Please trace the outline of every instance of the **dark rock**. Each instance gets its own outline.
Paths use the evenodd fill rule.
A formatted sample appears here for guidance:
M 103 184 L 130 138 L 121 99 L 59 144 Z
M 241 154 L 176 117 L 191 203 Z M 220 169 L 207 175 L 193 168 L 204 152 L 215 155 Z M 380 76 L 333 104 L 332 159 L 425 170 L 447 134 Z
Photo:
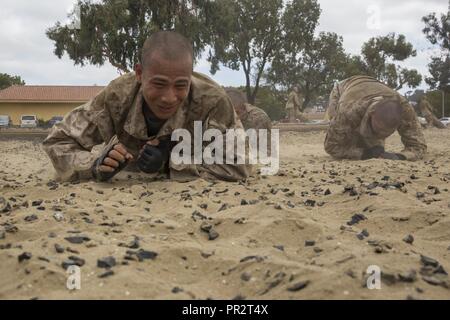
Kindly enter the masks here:
M 57 253 L 63 253 L 65 250 L 66 249 L 62 246 L 58 244 L 55 244 L 54 246 Z
M 32 258 L 32 254 L 28 252 L 25 252 L 21 254 L 18 257 L 18 259 L 19 263 L 20 263 L 25 260 L 30 260 Z
M 314 247 L 313 251 L 314 249 L 314 252 L 319 253 L 323 252 L 323 249 L 322 249 L 318 247 Z
M 360 240 L 365 240 L 363 239 L 369 236 L 369 232 L 365 229 L 364 229 L 360 232 L 362 233 L 357 234 L 357 238 Z
M 98 278 L 106 278 L 110 276 L 114 275 L 114 271 L 113 270 L 110 270 L 106 271 L 106 272 L 99 275 Z
M 102 258 L 97 260 L 97 267 L 102 268 L 110 269 L 116 265 L 116 261 L 114 257 L 110 256 L 108 257 Z
M 217 239 L 219 237 L 219 233 L 213 229 L 210 229 L 208 235 L 208 239 L 211 241 Z
M 429 284 L 430 284 L 434 286 L 439 286 L 446 287 L 447 289 L 448 285 L 447 282 L 435 276 L 423 276 L 422 279 Z
M 86 242 L 90 241 L 90 238 L 83 236 L 73 236 L 69 237 L 63 238 L 67 241 L 73 244 L 81 244 L 86 241 Z
M 421 199 L 425 197 L 425 194 L 421 192 L 417 192 L 416 195 L 417 199 Z
M 358 213 L 354 215 L 353 215 L 350 221 L 347 222 L 347 225 L 351 226 L 359 223 L 360 221 L 367 220 L 366 216 L 362 214 Z
M 308 247 L 313 246 L 317 243 L 313 240 L 306 240 L 305 242 L 305 246 Z
M 134 239 L 129 243 L 128 248 L 133 249 L 138 249 L 140 246 L 139 239 L 138 237 L 134 237 Z
M 416 271 L 415 270 L 411 270 L 409 271 L 404 273 L 398 274 L 398 279 L 403 282 L 407 282 L 411 283 L 416 281 L 417 279 Z
M 228 204 L 225 203 L 223 204 L 222 205 L 219 209 L 218 212 L 226 210 L 230 208 Z
M 405 242 L 409 244 L 412 244 L 414 241 L 414 237 L 412 235 L 408 235 L 402 240 Z
M 241 205 L 248 205 L 249 204 L 247 200 L 243 199 L 241 201 Z
M 244 218 L 240 218 L 234 221 L 235 224 L 245 224 L 247 222 L 246 218 L 242 217 Z
M 439 266 L 439 262 L 436 260 L 432 258 L 425 256 L 421 255 L 421 263 L 425 266 L 429 266 L 437 268 Z
M 282 245 L 274 245 L 274 249 L 275 248 L 281 251 L 284 251 L 284 246 Z
M 2 240 L 6 238 L 6 231 L 2 229 L 0 229 L 0 240 Z
M 298 282 L 291 286 L 287 288 L 288 291 L 295 292 L 299 291 L 307 287 L 310 283 L 310 281 L 308 280 L 304 281 L 302 281 Z
M 196 210 L 192 213 L 191 217 L 194 221 L 201 220 L 206 220 L 207 218 L 208 217 L 202 214 L 197 210 Z
M 249 256 L 242 258 L 240 261 L 240 263 L 246 262 L 252 260 L 256 260 L 257 262 L 261 262 L 265 259 L 263 257 L 259 256 Z
M 0 198 L 0 213 L 6 213 L 10 211 L 11 211 L 11 205 L 9 203 L 5 198 L 1 197 Z
M 158 255 L 156 252 L 148 251 L 141 249 L 136 254 L 137 258 L 138 256 L 139 261 L 148 260 L 154 260 L 157 256 Z
M 74 254 L 79 254 L 79 252 L 78 251 L 73 249 L 69 247 L 67 247 L 66 251 Z
M 41 205 L 43 202 L 43 200 L 34 200 L 36 201 L 32 201 L 32 205 L 33 207 L 37 207 Z
M 206 259 L 214 255 L 214 252 L 211 253 L 201 252 L 201 256 Z
M 175 287 L 170 291 L 175 294 L 185 291 L 183 289 L 178 287 Z
M 331 193 L 330 189 L 327 189 L 324 193 L 325 196 L 332 194 Z
M 38 260 L 46 262 L 48 262 L 49 264 L 50 260 L 48 258 L 44 257 L 40 256 L 42 257 L 38 257 Z
M 38 220 L 38 219 L 37 215 L 33 214 L 31 215 L 29 215 L 24 218 L 25 221 L 30 222 L 37 220 Z
M 448 274 L 445 269 L 444 269 L 442 265 L 440 265 L 434 270 L 434 274 L 439 274 L 448 275 Z
M 304 202 L 305 206 L 314 207 L 316 205 L 316 201 L 314 200 L 309 199 Z
M 358 194 L 359 193 L 355 190 L 355 186 L 353 185 L 349 185 L 344 187 L 344 194 L 347 193 L 351 196 L 357 196 Z
M 395 274 L 393 274 L 389 273 L 383 272 L 381 274 L 381 280 L 388 285 L 392 285 L 396 283 L 397 282 L 397 278 Z
M 200 227 L 201 231 L 209 233 L 208 232 L 212 229 L 212 225 L 211 224 L 207 222 L 203 222 Z
M 245 273 L 242 273 L 240 279 L 246 282 L 248 282 L 251 278 L 251 274 L 247 272 L 243 272 Z
M 85 264 L 85 260 L 81 258 L 75 256 L 70 256 L 67 260 L 62 261 L 62 266 L 65 270 L 66 269 L 71 266 L 76 266 L 81 267 Z
M 428 186 L 428 190 L 429 190 L 435 195 L 439 194 L 441 193 L 439 189 L 440 188 L 438 188 L 434 186 Z

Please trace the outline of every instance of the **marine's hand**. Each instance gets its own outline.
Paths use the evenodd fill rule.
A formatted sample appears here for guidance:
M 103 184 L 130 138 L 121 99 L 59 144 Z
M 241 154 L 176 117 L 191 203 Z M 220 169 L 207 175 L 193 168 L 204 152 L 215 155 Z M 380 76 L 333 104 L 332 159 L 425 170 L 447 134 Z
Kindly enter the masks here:
M 138 159 L 137 164 L 140 170 L 144 172 L 149 174 L 156 173 L 161 169 L 164 163 L 164 158 L 163 154 L 159 148 L 153 144 L 147 143 L 142 150 Z
M 370 159 L 379 158 L 381 154 L 382 154 L 386 151 L 385 150 L 383 146 L 375 146 L 364 150 L 362 157 L 362 160 L 366 160 Z
M 116 171 L 120 167 L 128 162 L 128 161 L 133 160 L 133 156 L 128 152 L 124 145 L 119 143 L 114 146 L 113 149 L 109 151 L 107 155 L 99 166 L 99 171 L 103 172 L 112 173 Z

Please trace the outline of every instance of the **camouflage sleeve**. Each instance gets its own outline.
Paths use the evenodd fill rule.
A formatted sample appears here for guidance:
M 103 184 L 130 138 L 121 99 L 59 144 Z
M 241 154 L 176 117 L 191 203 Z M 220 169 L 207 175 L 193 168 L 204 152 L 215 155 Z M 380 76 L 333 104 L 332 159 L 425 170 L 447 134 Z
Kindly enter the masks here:
M 98 155 L 90 152 L 94 146 L 110 141 L 113 137 L 113 126 L 108 112 L 105 107 L 105 97 L 106 93 L 104 89 L 99 95 L 89 102 L 75 109 L 64 117 L 63 121 L 55 125 L 52 129 L 48 137 L 44 140 L 43 145 L 44 149 L 50 158 L 57 173 L 58 178 L 65 181 L 70 180 L 82 180 L 92 178 L 91 168 Z
M 326 136 L 324 145 L 325 151 L 333 157 L 339 159 L 349 159 L 360 160 L 364 150 L 356 145 L 355 140 L 355 131 L 361 123 L 365 113 L 366 109 L 364 105 L 358 102 L 355 102 L 350 105 L 342 107 L 330 123 Z
M 336 83 L 333 88 L 330 94 L 328 107 L 326 113 L 325 119 L 330 121 L 336 114 L 337 106 L 338 106 L 338 102 L 340 98 L 339 84 L 337 83 Z
M 253 117 L 252 118 L 252 122 L 255 123 L 256 127 L 259 129 L 264 129 L 269 130 L 272 128 L 272 124 L 271 120 L 267 114 L 261 111 L 259 112 L 252 112 L 249 116 Z
M 406 148 L 400 153 L 405 156 L 407 160 L 413 161 L 417 160 L 422 159 L 427 150 L 427 147 L 423 132 L 414 110 L 407 102 L 407 105 L 403 112 L 402 121 L 398 129 L 402 142 Z
M 248 145 L 245 146 L 244 154 L 239 154 L 235 147 L 233 148 L 226 143 L 226 135 L 227 129 L 242 129 L 241 136 L 245 144 L 245 131 L 243 130 L 242 123 L 238 119 L 231 102 L 227 96 L 222 96 L 218 101 L 203 124 L 203 130 L 214 129 L 219 130 L 222 134 L 224 144 L 223 153 L 224 159 L 222 164 L 214 164 L 188 165 L 184 164 L 178 165 L 171 163 L 171 178 L 175 180 L 190 180 L 194 177 L 201 177 L 208 180 L 214 180 L 218 179 L 228 181 L 237 181 L 246 179 L 251 173 L 252 166 L 248 164 Z M 246 161 L 242 165 L 235 162 L 232 164 L 226 164 L 226 155 L 231 152 L 235 152 L 235 160 L 240 157 Z

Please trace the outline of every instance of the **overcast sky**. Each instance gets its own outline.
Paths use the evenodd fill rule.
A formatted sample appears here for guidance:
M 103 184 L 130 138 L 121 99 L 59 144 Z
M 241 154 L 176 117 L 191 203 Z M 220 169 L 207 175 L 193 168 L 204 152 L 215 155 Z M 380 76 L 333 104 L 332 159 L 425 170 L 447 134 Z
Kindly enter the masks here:
M 120 74 L 109 64 L 102 67 L 88 66 L 74 66 L 72 61 L 66 57 L 59 59 L 53 54 L 53 43 L 45 35 L 45 30 L 54 25 L 56 21 L 67 22 L 67 14 L 76 0 L 42 0 L 38 1 L 20 0 L 2 0 L 0 15 L 0 73 L 19 75 L 30 85 L 106 85 Z M 355 54 L 360 53 L 361 45 L 371 37 L 395 32 L 404 34 L 408 41 L 412 42 L 418 53 L 417 57 L 411 58 L 404 62 L 405 66 L 418 69 L 421 74 L 426 75 L 428 62 L 433 50 L 422 33 L 423 25 L 421 18 L 430 12 L 445 13 L 448 9 L 448 0 L 365 0 L 319 0 L 322 11 L 318 31 L 331 31 L 343 36 L 346 51 Z M 245 84 L 243 73 L 224 70 L 212 77 L 223 85 L 235 86 Z M 209 64 L 201 60 L 195 70 L 209 74 Z M 421 88 L 426 88 L 425 82 Z

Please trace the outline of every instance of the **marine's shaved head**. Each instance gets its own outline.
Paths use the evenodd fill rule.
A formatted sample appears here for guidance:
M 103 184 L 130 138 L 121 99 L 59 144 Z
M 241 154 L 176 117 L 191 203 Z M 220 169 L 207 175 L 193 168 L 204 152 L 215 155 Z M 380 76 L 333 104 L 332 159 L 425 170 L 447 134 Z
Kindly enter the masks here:
M 403 109 L 399 101 L 393 100 L 384 100 L 379 103 L 375 106 L 374 111 L 371 116 L 371 123 L 374 133 L 381 137 L 386 137 L 392 134 L 399 126 L 401 122 Z
M 152 57 L 156 53 L 165 59 L 175 61 L 190 58 L 193 64 L 193 49 L 192 45 L 188 39 L 179 33 L 171 31 L 160 31 L 153 34 L 145 41 L 141 54 L 141 63 L 143 67 L 147 67 Z

